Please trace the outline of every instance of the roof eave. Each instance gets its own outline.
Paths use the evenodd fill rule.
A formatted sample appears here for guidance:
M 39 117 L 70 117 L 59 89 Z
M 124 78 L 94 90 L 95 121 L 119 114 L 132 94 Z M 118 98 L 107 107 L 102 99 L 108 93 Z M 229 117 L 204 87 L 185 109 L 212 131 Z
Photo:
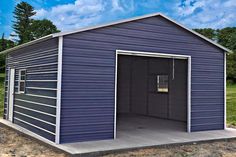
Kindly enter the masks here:
M 221 49 L 225 52 L 232 52 L 232 51 L 217 43 L 196 32 L 193 30 L 186 27 L 181 24 L 180 24 L 168 17 L 160 13 L 152 13 L 154 14 L 150 14 L 142 16 L 132 18 L 110 23 L 96 26 L 84 28 L 83 29 L 79 29 L 71 31 L 57 33 L 51 34 L 46 36 L 29 42 L 12 48 L 4 51 L 0 52 L 0 54 L 7 53 L 12 52 L 10 51 L 16 50 L 20 48 L 34 44 L 48 39 L 71 34 L 82 32 L 99 28 L 107 27 L 110 26 L 123 23 L 137 20 L 147 18 L 156 16 L 160 16 L 170 21 L 180 27 L 192 33 L 197 36 L 214 45 Z
M 53 37 L 65 36 L 66 35 L 82 32 L 95 29 L 100 28 L 106 27 L 118 24 L 129 22 L 137 20 L 146 18 L 156 16 L 161 15 L 161 13 L 154 13 L 152 14 L 151 14 L 135 17 L 127 19 L 117 21 L 103 24 L 95 26 L 88 27 L 80 29 L 73 30 L 71 31 L 61 32 L 53 34 Z
M 53 37 L 65 36 L 66 35 L 82 32 L 99 28 L 107 27 L 110 26 L 127 22 L 133 21 L 150 17 L 159 16 L 160 16 L 170 21 L 180 27 L 196 35 L 210 43 L 218 47 L 226 52 L 232 52 L 232 51 L 217 43 L 196 32 L 193 30 L 186 27 L 170 18 L 166 16 L 161 13 L 153 13 L 155 14 L 150 14 L 142 16 L 132 18 L 118 21 L 106 24 L 90 27 L 85 28 L 81 29 L 79 29 L 71 31 L 57 33 L 53 34 Z
M 0 52 L 0 54 L 9 53 L 10 52 L 24 47 L 37 43 L 47 40 L 51 38 L 53 38 L 53 34 L 51 34 L 46 36 L 45 36 L 35 40 L 22 44 L 6 50 Z
M 214 45 L 222 49 L 226 52 L 232 52 L 232 51 L 221 45 L 208 38 L 193 30 L 186 27 L 179 23 L 178 23 L 170 18 L 162 14 L 159 15 L 170 21 L 181 27 L 190 32 L 209 42 Z

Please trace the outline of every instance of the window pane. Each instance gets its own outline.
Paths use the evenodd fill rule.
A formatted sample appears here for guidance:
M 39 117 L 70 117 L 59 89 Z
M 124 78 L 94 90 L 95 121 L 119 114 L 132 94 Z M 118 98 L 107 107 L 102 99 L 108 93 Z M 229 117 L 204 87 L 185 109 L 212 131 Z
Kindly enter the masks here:
M 20 91 L 25 91 L 25 82 L 20 82 Z
M 23 75 L 21 75 L 21 80 L 25 80 L 25 76 Z
M 25 70 L 22 70 L 21 73 L 21 75 L 25 75 Z
M 168 75 L 158 75 L 157 78 L 157 91 L 160 92 L 168 92 Z
M 22 93 L 26 92 L 25 91 L 25 87 L 26 75 L 26 70 L 20 70 L 19 73 L 19 87 L 18 91 Z

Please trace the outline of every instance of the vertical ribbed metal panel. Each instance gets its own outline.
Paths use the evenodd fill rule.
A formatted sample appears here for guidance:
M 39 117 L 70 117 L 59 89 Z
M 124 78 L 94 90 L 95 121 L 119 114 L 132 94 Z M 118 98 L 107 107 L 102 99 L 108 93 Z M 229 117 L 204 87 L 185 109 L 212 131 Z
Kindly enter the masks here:
M 51 39 L 38 43 L 16 50 L 8 54 L 6 61 L 7 62 L 6 69 L 5 94 L 5 109 L 4 118 L 6 118 L 7 112 L 7 104 L 8 74 L 9 68 L 15 68 L 16 72 L 15 75 L 14 100 L 14 104 L 13 123 L 17 124 L 42 136 L 54 142 L 55 138 L 56 100 L 57 78 L 57 69 L 58 47 L 58 40 L 56 37 L 55 39 Z M 26 69 L 26 84 L 25 93 L 18 93 L 19 73 L 21 69 Z
M 88 140 L 109 139 L 113 138 L 114 117 L 115 69 L 115 52 L 117 49 L 138 51 L 188 55 L 192 56 L 192 110 L 191 127 L 192 131 L 197 131 L 217 129 L 224 129 L 224 53 L 216 47 L 161 17 L 152 17 L 145 19 L 139 20 L 97 29 L 79 33 L 64 36 L 62 88 L 61 142 L 88 141 Z

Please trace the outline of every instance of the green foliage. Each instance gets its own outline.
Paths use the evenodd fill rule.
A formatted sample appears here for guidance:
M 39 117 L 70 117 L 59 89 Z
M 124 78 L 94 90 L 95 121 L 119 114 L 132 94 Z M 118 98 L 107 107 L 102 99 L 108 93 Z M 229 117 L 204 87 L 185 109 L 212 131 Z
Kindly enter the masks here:
M 36 20 L 32 19 L 32 15 L 33 17 L 36 13 L 31 5 L 26 2 L 20 2 L 15 8 L 14 15 L 15 21 L 13 25 L 13 28 L 15 32 L 19 38 L 18 44 L 20 44 L 31 41 L 44 36 L 54 33 L 59 32 L 59 31 L 55 25 L 50 21 L 46 19 L 40 20 Z
M 231 50 L 236 51 L 236 27 L 229 27 L 219 30 L 218 31 L 218 43 L 230 49 Z
M 29 4 L 27 2 L 23 2 L 23 1 L 16 5 L 14 12 L 13 12 L 15 20 L 13 25 L 13 29 L 18 36 L 19 38 L 19 44 L 21 44 L 29 41 L 32 40 L 31 35 L 30 24 L 31 26 L 32 21 L 31 17 L 36 14 L 33 7 Z
M 4 39 L 4 33 L 2 36 L 2 39 L 0 39 L 0 51 L 3 51 L 9 48 L 14 47 L 14 42 L 10 40 Z M 0 71 L 1 73 L 5 71 L 5 57 L 6 55 L 4 54 L 0 54 Z
M 44 20 L 33 20 L 31 25 L 30 28 L 31 32 L 31 36 L 34 40 L 35 39 L 45 36 L 49 34 L 60 32 L 54 24 L 50 21 L 46 19 L 42 19 Z
M 1 43 L 1 47 L 0 51 L 2 51 L 6 50 L 7 46 L 6 41 L 4 39 L 4 32 L 2 35 Z
M 236 52 L 232 53 L 227 56 L 227 79 L 233 81 L 235 84 L 236 82 Z
M 212 40 L 215 40 L 217 36 L 217 34 L 216 30 L 209 28 L 205 28 L 201 29 L 195 29 L 193 30 L 199 33 Z
M 232 53 L 230 53 L 227 57 L 227 79 L 232 80 L 235 84 L 236 82 L 236 27 L 226 27 L 228 28 L 223 28 L 225 29 L 218 30 L 218 40 L 219 44 L 220 44 L 228 48 L 234 52 Z

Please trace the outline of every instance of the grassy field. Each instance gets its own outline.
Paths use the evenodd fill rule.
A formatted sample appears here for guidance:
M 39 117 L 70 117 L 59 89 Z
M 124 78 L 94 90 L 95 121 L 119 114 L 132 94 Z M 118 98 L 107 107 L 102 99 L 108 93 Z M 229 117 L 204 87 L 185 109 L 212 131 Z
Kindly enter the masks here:
M 228 125 L 232 125 L 236 126 L 236 84 L 234 85 L 228 85 L 227 88 L 227 123 Z
M 227 88 L 227 122 L 229 125 L 233 125 L 236 126 L 236 84 L 234 85 L 228 85 Z M 3 113 L 3 107 L 4 101 L 3 103 L 4 97 L 4 74 L 0 74 L 0 117 L 2 117 Z

